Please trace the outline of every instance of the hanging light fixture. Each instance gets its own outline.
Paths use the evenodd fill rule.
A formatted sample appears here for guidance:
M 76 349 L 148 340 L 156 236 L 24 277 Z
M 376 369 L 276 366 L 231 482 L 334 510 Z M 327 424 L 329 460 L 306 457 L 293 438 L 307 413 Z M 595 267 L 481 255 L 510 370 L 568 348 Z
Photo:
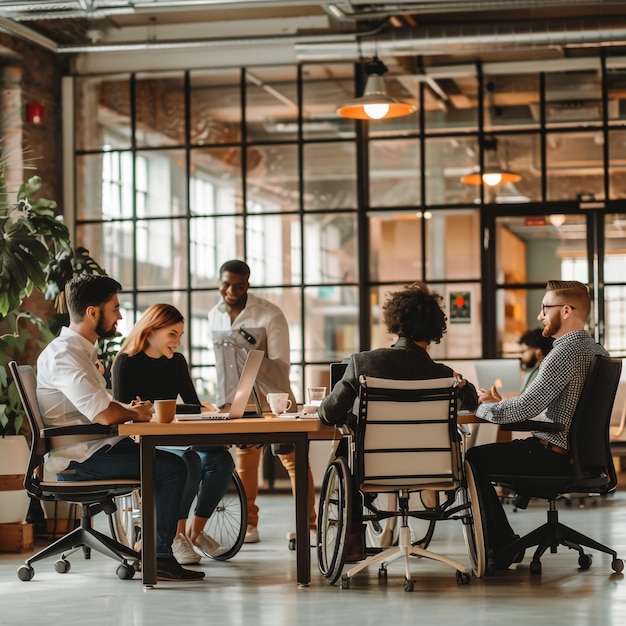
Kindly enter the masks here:
M 479 185 L 484 182 L 488 186 L 492 187 L 509 183 L 515 183 L 522 179 L 519 174 L 506 170 L 500 166 L 497 151 L 497 139 L 493 137 L 487 137 L 483 139 L 484 159 L 484 166 L 482 174 L 478 171 L 461 177 L 461 182 L 470 185 Z
M 367 120 L 376 119 L 385 119 L 409 115 L 415 111 L 417 107 L 408 103 L 390 97 L 387 93 L 383 76 L 388 70 L 385 64 L 375 56 L 372 61 L 365 64 L 365 72 L 367 79 L 363 95 L 337 109 L 339 115 L 346 118 Z

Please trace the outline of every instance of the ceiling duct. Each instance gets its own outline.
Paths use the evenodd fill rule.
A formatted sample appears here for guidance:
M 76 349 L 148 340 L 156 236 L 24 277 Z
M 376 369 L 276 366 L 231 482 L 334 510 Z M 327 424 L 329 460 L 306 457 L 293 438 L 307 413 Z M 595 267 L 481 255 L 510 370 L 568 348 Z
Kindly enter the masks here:
M 626 21 L 620 24 L 613 18 L 595 18 L 597 19 L 545 21 L 540 24 L 533 21 L 499 23 L 430 25 L 426 27 L 391 29 L 380 33 L 370 41 L 366 39 L 330 42 L 318 41 L 303 41 L 295 44 L 298 61 L 355 60 L 378 53 L 382 57 L 389 55 L 397 56 L 464 55 L 506 50 L 510 51 L 553 48 L 626 45 Z

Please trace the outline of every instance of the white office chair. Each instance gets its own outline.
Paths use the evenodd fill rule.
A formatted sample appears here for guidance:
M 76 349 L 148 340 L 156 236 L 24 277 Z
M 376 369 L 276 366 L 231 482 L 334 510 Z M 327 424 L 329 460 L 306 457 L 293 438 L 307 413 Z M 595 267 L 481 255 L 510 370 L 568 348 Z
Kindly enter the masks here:
M 337 458 L 327 468 L 320 495 L 318 522 L 318 564 L 323 574 L 332 585 L 341 577 L 341 588 L 349 588 L 351 578 L 371 565 L 380 564 L 379 581 L 387 580 L 387 564 L 400 558 L 405 560 L 405 591 L 413 591 L 414 585 L 409 567 L 409 556 L 440 561 L 454 568 L 458 583 L 469 583 L 471 570 L 478 576 L 483 576 L 485 567 L 484 557 L 483 524 L 474 522 L 479 513 L 470 501 L 465 482 L 463 459 L 463 443 L 457 428 L 457 392 L 455 379 L 401 381 L 361 376 L 359 395 L 354 405 L 358 421 L 355 434 L 345 431 L 343 435 L 354 439 L 354 454 L 347 459 Z M 359 492 L 366 502 L 371 494 L 397 494 L 397 509 L 380 511 L 373 505 L 364 519 L 365 524 L 394 517 L 400 521 L 398 545 L 380 549 L 367 549 L 373 554 L 341 575 L 345 559 L 351 519 L 353 480 L 357 482 Z M 461 521 L 472 569 L 448 557 L 431 551 L 418 542 L 412 544 L 409 518 L 440 521 L 453 519 Z M 411 495 L 419 492 L 422 505 L 418 507 Z

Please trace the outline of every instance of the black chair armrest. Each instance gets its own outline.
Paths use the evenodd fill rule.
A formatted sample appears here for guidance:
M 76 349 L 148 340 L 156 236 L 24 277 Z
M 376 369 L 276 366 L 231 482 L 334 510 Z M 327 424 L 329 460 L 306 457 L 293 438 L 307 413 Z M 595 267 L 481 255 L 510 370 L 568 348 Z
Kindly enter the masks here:
M 523 420 L 525 421 L 504 424 L 500 424 L 500 430 L 505 431 L 537 431 L 554 433 L 563 431 L 564 427 L 563 424 L 538 420 Z
M 96 423 L 91 424 L 83 424 L 63 426 L 52 426 L 41 429 L 40 436 L 44 438 L 50 438 L 59 436 L 76 435 L 105 435 L 116 436 L 118 433 L 118 424 L 107 425 Z

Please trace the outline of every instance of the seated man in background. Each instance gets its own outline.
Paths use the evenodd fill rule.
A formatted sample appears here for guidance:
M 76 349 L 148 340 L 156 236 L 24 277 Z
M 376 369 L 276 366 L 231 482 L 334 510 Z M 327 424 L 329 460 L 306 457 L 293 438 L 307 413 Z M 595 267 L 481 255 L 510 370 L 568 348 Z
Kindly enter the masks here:
M 383 318 L 389 333 L 397 336 L 397 340 L 391 347 L 353 354 L 350 358 L 343 377 L 323 401 L 318 411 L 321 420 L 326 424 L 355 426 L 356 418 L 353 414 L 353 405 L 359 391 L 359 379 L 361 375 L 400 380 L 417 380 L 454 377 L 459 375 L 446 365 L 433 361 L 428 353 L 429 346 L 432 342 L 439 343 L 447 328 L 447 319 L 441 307 L 443 298 L 435 292 L 430 292 L 426 285 L 414 283 L 397 292 L 392 293 L 383 306 Z M 362 522 L 362 502 L 356 489 L 353 495 L 352 523 L 346 560 L 363 560 L 365 553 L 364 529 Z M 459 384 L 459 398 L 463 409 L 474 410 L 478 404 L 475 386 L 462 378 Z M 337 448 L 336 456 L 348 456 L 344 438 Z
M 519 359 L 523 370 L 527 372 L 520 391 L 521 394 L 530 384 L 534 379 L 539 371 L 539 367 L 545 356 L 549 353 L 553 346 L 554 338 L 543 336 L 543 328 L 534 328 L 526 331 L 520 338 L 518 342 L 522 348 L 522 355 Z
M 494 565 L 496 569 L 506 569 L 514 562 L 519 562 L 524 555 L 514 555 L 508 560 L 498 559 L 498 551 L 518 538 L 509 523 L 498 495 L 489 478 L 493 474 L 529 476 L 568 476 L 571 472 L 570 456 L 567 449 L 569 428 L 593 358 L 597 354 L 608 355 L 607 351 L 591 337 L 584 327 L 591 308 L 591 300 L 586 286 L 578 281 L 548 281 L 538 318 L 543 324 L 543 336 L 555 338 L 552 349 L 542 362 L 535 378 L 518 397 L 503 400 L 495 388 L 479 390 L 479 406 L 476 412 L 478 417 L 497 424 L 513 423 L 531 419 L 545 412 L 547 421 L 562 423 L 564 430 L 556 433 L 535 431 L 527 438 L 473 447 L 467 451 L 466 459 L 473 466 L 487 527 L 487 544 L 494 553 Z

